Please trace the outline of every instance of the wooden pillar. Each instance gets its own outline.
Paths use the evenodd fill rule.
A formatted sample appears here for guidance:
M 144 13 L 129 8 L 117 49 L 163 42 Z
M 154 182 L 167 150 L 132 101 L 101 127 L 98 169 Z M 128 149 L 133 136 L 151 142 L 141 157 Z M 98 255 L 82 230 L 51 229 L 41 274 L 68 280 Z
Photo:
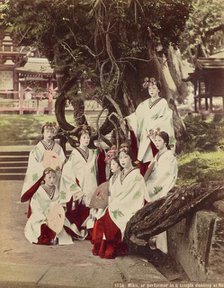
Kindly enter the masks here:
M 47 83 L 48 99 L 48 108 L 49 114 L 53 114 L 53 82 L 51 78 L 50 78 L 48 83 Z
M 208 95 L 205 94 L 205 108 L 207 112 L 209 107 L 208 104 Z
M 214 111 L 213 110 L 213 99 L 212 101 L 213 96 L 211 95 L 209 95 L 210 101 L 210 112 Z
M 39 94 L 36 94 L 37 107 L 36 114 L 39 115 L 40 115 L 40 99 Z
M 24 91 L 23 82 L 22 84 L 20 80 L 19 83 L 19 114 L 21 115 L 23 114 L 24 106 L 24 99 L 23 97 Z

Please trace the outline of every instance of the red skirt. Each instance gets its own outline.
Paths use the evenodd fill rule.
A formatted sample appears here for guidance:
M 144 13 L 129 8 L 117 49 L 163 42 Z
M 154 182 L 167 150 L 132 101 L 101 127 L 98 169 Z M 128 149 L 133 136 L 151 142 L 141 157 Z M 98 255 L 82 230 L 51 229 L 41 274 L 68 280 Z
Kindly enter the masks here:
M 89 216 L 90 212 L 90 208 L 86 207 L 81 201 L 80 204 L 77 200 L 75 203 L 75 207 L 73 207 L 72 203 L 72 199 L 68 204 L 67 202 L 67 210 L 65 215 L 71 224 L 75 224 L 77 227 L 79 231 L 80 231 L 87 228 L 83 225 L 83 224 Z M 64 227 L 65 229 L 68 234 L 73 237 L 78 237 L 71 229 L 65 226 Z M 85 238 L 88 240 L 90 240 L 91 236 L 91 230 L 90 228 L 88 232 L 88 236 Z
M 92 239 L 93 247 L 92 251 L 93 255 L 96 255 L 102 257 L 100 258 L 112 259 L 116 257 L 117 256 L 121 256 L 126 254 L 127 252 L 127 244 L 122 241 L 122 237 L 121 232 L 120 230 L 112 220 L 109 214 L 108 210 L 107 210 L 104 216 L 97 220 L 95 223 L 93 230 Z
M 45 245 L 49 245 L 53 244 L 53 241 L 56 235 L 56 233 L 49 228 L 46 224 L 42 224 L 41 227 L 41 233 L 39 237 L 38 236 L 38 240 L 37 244 Z

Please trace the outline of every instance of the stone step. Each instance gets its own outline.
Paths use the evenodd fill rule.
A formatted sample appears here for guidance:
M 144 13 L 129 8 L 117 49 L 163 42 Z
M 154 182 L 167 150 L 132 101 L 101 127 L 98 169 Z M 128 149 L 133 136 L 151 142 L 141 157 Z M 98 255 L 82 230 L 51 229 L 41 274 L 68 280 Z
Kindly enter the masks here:
M 15 155 L 17 156 L 13 155 L 3 155 L 5 156 L 0 156 L 0 162 L 28 162 L 28 156 L 23 156 L 17 155 L 19 156 Z
M 27 161 L 13 162 L 15 161 L 9 162 L 1 162 L 0 160 L 0 166 L 1 168 L 6 167 L 12 167 L 16 168 L 23 167 L 27 167 L 28 162 Z
M 0 156 L 9 156 L 7 155 L 16 156 L 21 156 L 23 155 L 28 156 L 30 151 L 9 151 L 1 150 L 1 147 L 0 149 Z
M 24 180 L 26 171 L 27 168 L 29 155 L 30 151 L 26 150 L 18 151 L 19 150 L 12 151 L 5 149 L 8 147 L 3 147 L 5 148 L 0 151 L 0 180 Z M 66 152 L 67 157 L 71 154 L 71 149 Z
M 2 173 L 4 174 L 0 173 L 0 180 L 24 180 L 25 177 L 23 173 L 6 174 Z
M 23 173 L 25 176 L 26 170 L 28 168 L 24 167 L 25 168 L 17 167 L 6 167 L 8 168 L 4 167 L 6 168 L 0 168 L 0 173 L 7 173 L 11 174 L 18 173 Z

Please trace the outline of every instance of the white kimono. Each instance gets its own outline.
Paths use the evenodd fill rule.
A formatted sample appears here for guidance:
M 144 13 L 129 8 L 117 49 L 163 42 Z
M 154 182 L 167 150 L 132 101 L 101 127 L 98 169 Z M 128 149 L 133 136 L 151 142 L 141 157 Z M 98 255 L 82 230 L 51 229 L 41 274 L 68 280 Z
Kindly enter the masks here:
M 123 180 L 121 179 L 122 171 L 114 182 L 115 183 L 111 183 L 114 180 L 110 179 L 110 190 L 111 195 L 109 199 L 108 211 L 111 218 L 120 230 L 123 236 L 127 223 L 134 214 L 140 209 L 144 206 L 144 201 L 146 193 L 146 189 L 145 182 L 143 177 L 140 173 L 139 169 L 135 168 L 127 174 Z
M 128 116 L 126 118 L 129 124 L 132 128 L 134 132 L 138 142 L 138 160 L 143 162 L 143 163 L 152 161 L 153 156 L 150 144 L 150 140 L 147 136 L 150 129 L 155 130 L 159 128 L 161 131 L 165 131 L 169 134 L 170 140 L 169 144 L 175 145 L 175 141 L 173 121 L 173 112 L 169 107 L 167 101 L 163 98 L 158 98 L 161 100 L 155 100 L 155 102 L 150 105 L 149 99 L 146 100 L 139 104 L 135 112 Z
M 122 172 L 117 172 L 119 173 L 115 175 L 113 174 L 108 181 L 109 181 L 108 190 L 109 190 L 108 195 L 108 205 L 111 205 L 109 204 L 113 201 L 113 197 L 116 197 L 116 193 L 119 191 L 120 187 L 120 173 Z M 108 208 L 108 206 L 105 209 L 98 209 L 97 213 L 95 213 L 95 218 L 98 219 L 105 215 L 106 212 Z
M 47 225 L 47 216 L 50 210 L 50 208 L 59 203 L 59 194 L 57 188 L 56 189 L 53 198 L 51 199 L 43 188 L 43 187 L 40 186 L 33 196 L 30 202 L 31 214 L 31 216 L 29 217 L 24 230 L 25 234 L 25 236 L 31 244 L 32 243 L 37 243 L 38 241 L 38 237 L 40 236 L 41 232 L 41 227 L 42 223 Z M 58 234 L 57 235 L 58 241 L 59 239 L 59 244 L 72 244 L 73 242 L 70 236 L 65 232 L 64 227 L 63 230 Z
M 22 202 L 29 200 L 32 196 L 31 194 L 31 197 L 25 195 L 30 188 L 43 176 L 43 173 L 44 169 L 49 167 L 53 169 L 54 169 L 59 166 L 61 168 L 66 158 L 65 157 L 63 150 L 61 146 L 55 142 L 53 147 L 52 150 L 46 150 L 44 146 L 41 141 L 30 151 L 28 165 L 21 194 L 21 199 L 26 198 L 26 200 L 22 200 Z
M 154 165 L 152 172 L 148 179 L 146 181 L 146 185 L 148 194 L 148 198 L 152 201 L 159 199 L 167 195 L 167 194 L 174 186 L 176 182 L 177 178 L 178 169 L 177 162 L 176 158 L 171 150 L 168 150 L 159 156 L 157 153 L 151 165 Z M 165 253 L 167 253 L 167 235 L 166 231 L 156 236 L 156 245 L 159 249 Z
M 61 203 L 65 203 L 69 202 L 72 197 L 77 195 L 78 199 L 81 198 L 85 205 L 88 207 L 91 199 L 94 192 L 97 187 L 97 178 L 96 173 L 97 173 L 96 169 L 97 165 L 96 163 L 97 159 L 97 150 L 93 150 L 89 149 L 88 160 L 78 149 L 74 148 L 68 160 L 63 167 L 60 184 L 60 193 Z
M 171 150 L 167 150 L 159 156 L 158 153 L 155 157 L 151 165 L 154 165 L 152 172 L 146 181 L 146 185 L 148 194 L 151 201 L 154 201 L 167 195 L 167 194 L 174 186 L 176 182 L 178 169 L 177 162 L 176 158 Z

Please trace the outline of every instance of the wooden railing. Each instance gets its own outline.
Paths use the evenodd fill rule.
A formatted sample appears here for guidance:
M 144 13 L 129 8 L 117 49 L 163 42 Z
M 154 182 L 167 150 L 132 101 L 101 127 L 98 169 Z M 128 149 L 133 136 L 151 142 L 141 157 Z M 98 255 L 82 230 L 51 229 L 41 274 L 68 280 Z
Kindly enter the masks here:
M 23 105 L 20 105 L 20 101 L 15 99 L 0 99 L 0 112 L 19 112 L 17 113 L 22 114 L 25 112 L 33 112 L 39 114 L 47 113 L 51 113 L 53 112 L 53 108 L 50 112 L 49 110 L 48 105 L 48 100 L 39 100 L 35 99 L 29 100 L 25 100 L 23 101 Z
M 49 106 L 49 99 L 36 97 L 28 100 L 24 99 L 23 97 L 22 101 L 19 96 L 19 91 L 0 91 L 0 113 L 11 113 L 9 112 L 22 114 L 25 112 L 31 112 L 38 114 L 42 114 L 47 113 L 52 114 L 54 111 L 54 104 L 55 100 L 53 99 Z M 13 95 L 13 99 L 8 97 L 12 97 L 12 93 Z

